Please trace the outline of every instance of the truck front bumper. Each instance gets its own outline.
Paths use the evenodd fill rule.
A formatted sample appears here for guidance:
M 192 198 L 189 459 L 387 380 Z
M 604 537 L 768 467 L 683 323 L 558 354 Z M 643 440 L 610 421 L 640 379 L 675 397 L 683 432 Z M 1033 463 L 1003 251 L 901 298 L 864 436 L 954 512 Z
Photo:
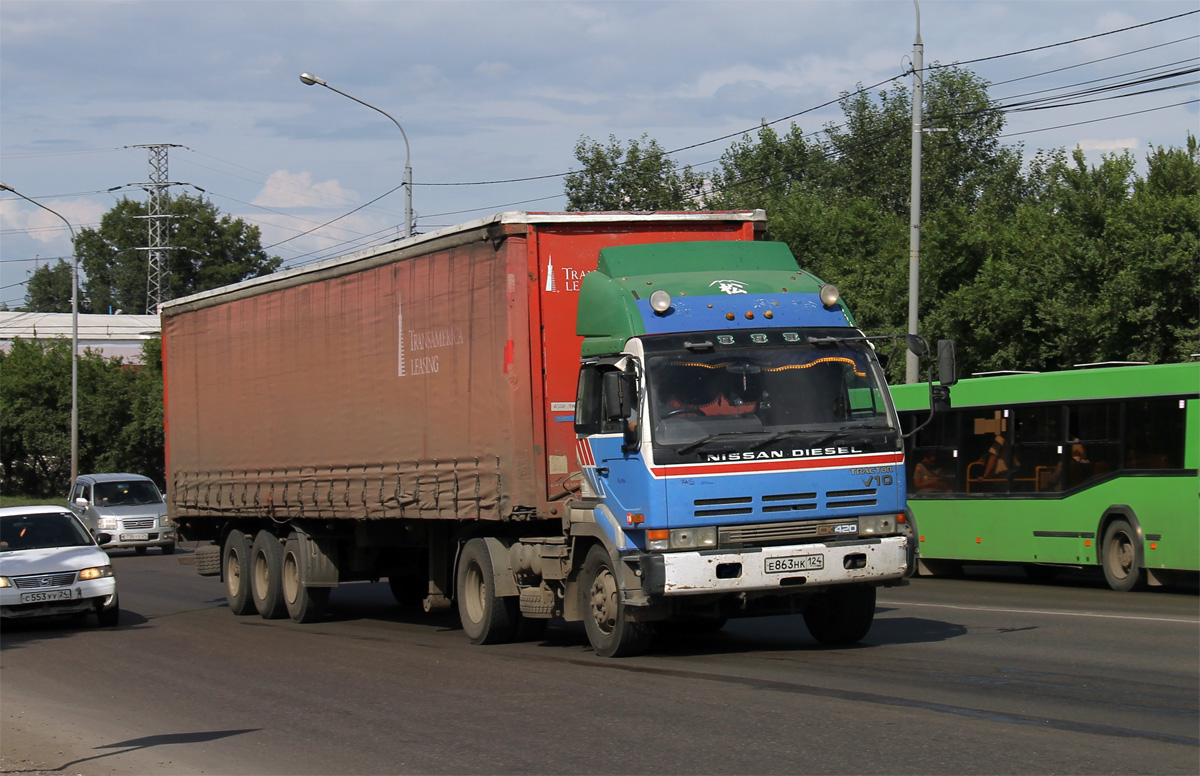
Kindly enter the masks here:
M 641 553 L 638 558 L 644 592 L 651 596 L 670 596 L 777 590 L 788 591 L 796 588 L 858 582 L 884 582 L 901 579 L 908 570 L 908 536 L 897 536 L 833 544 L 811 543 L 753 549 L 683 552 Z

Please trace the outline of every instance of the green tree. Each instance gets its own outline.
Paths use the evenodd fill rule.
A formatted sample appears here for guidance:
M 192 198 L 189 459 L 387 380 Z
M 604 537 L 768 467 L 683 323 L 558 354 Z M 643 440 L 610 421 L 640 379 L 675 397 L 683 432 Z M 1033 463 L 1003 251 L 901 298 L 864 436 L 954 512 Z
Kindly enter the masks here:
M 33 312 L 58 313 L 69 313 L 72 309 L 71 277 L 72 265 L 61 259 L 56 263 L 39 266 L 31 274 L 26 287 L 25 310 Z
M 698 197 L 702 182 L 689 166 L 680 171 L 676 162 L 668 156 L 659 143 L 643 134 L 641 140 L 631 139 L 624 148 L 615 137 L 610 135 L 608 145 L 603 145 L 584 136 L 576 144 L 574 153 L 582 168 L 566 176 L 567 211 L 584 211 L 626 210 L 630 211 L 693 210 L 699 207 Z
M 278 269 L 282 261 L 277 257 L 268 257 L 261 247 L 259 229 L 239 219 L 221 215 L 213 203 L 202 198 L 185 195 L 170 199 L 167 260 L 169 298 L 176 298 L 267 274 Z M 115 207 L 103 216 L 99 228 L 81 230 L 75 243 L 85 278 L 82 286 L 87 302 L 80 307 L 92 312 L 105 313 L 119 309 L 127 313 L 140 313 L 146 311 L 148 276 L 146 246 L 147 241 L 146 204 L 123 198 Z
M 4 493 L 44 497 L 66 495 L 70 480 L 71 346 L 66 337 L 45 341 L 16 339 L 7 353 L 0 352 L 0 438 L 0 478 Z M 143 364 L 132 364 L 88 350 L 79 356 L 79 472 L 128 471 L 142 473 L 162 483 L 164 475 L 161 350 L 158 339 L 144 345 Z

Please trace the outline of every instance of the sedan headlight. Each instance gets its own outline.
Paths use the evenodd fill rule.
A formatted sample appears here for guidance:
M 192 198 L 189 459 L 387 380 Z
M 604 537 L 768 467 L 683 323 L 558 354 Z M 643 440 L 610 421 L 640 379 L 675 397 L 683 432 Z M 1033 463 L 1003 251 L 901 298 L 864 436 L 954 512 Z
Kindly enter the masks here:
M 78 578 L 81 580 L 91 580 L 114 576 L 112 567 L 108 565 L 104 566 L 87 568 L 79 572 Z
M 0 588 L 7 588 L 12 586 L 11 580 L 7 577 L 4 576 L 0 576 Z
M 98 530 L 117 530 L 118 526 L 118 522 L 117 518 L 111 517 L 99 517 L 97 525 Z

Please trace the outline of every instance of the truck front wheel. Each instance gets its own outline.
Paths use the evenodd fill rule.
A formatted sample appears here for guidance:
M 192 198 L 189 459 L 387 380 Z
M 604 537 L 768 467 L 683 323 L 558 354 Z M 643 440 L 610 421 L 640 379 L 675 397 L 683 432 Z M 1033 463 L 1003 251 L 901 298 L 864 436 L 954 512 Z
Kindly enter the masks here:
M 266 530 L 261 530 L 255 537 L 251 551 L 251 589 L 255 607 L 263 619 L 279 619 L 286 615 L 286 611 L 281 582 L 283 550 L 278 538 Z
M 456 596 L 462 627 L 472 644 L 506 643 L 512 640 L 519 617 L 518 600 L 514 597 L 496 597 L 494 570 L 485 539 L 475 538 L 467 542 L 460 557 L 456 582 Z
M 649 625 L 628 620 L 610 555 L 602 546 L 596 545 L 591 548 L 585 560 L 579 579 L 579 609 L 582 614 L 588 638 L 596 654 L 602 657 L 622 657 L 640 655 L 649 647 L 653 634 Z
M 866 636 L 872 625 L 876 604 L 876 589 L 873 585 L 853 584 L 833 587 L 813 600 L 803 614 L 805 624 L 814 638 L 821 644 L 827 646 L 838 646 L 856 643 Z
M 313 622 L 322 619 L 326 611 L 330 594 L 330 587 L 309 587 L 301 583 L 300 566 L 302 562 L 302 542 L 299 534 L 293 533 L 288 538 L 283 549 L 281 582 L 282 594 L 288 614 L 293 621 L 299 623 Z
M 241 530 L 232 530 L 226 538 L 223 549 L 222 568 L 227 601 L 231 612 L 239 616 L 253 614 L 256 610 L 251 595 L 251 576 L 250 565 L 251 551 L 250 542 Z

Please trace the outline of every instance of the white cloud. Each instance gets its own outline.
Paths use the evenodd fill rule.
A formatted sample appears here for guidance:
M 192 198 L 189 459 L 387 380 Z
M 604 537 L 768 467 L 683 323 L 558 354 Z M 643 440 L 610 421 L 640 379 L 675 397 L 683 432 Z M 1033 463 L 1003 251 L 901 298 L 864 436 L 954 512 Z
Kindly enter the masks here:
M 268 179 L 253 201 L 256 206 L 278 208 L 301 207 L 343 208 L 347 205 L 360 203 L 360 199 L 355 191 L 343 188 L 335 179 L 314 184 L 310 172 L 291 173 L 287 170 L 278 170 L 270 175 Z
M 1120 151 L 1139 148 L 1141 144 L 1138 138 L 1126 138 L 1122 139 L 1102 140 L 1082 140 L 1077 145 L 1085 151 L 1098 151 L 1103 152 Z
M 477 65 L 474 69 L 477 74 L 485 78 L 493 80 L 500 80 L 516 73 L 515 68 L 507 63 L 503 62 L 484 62 Z

